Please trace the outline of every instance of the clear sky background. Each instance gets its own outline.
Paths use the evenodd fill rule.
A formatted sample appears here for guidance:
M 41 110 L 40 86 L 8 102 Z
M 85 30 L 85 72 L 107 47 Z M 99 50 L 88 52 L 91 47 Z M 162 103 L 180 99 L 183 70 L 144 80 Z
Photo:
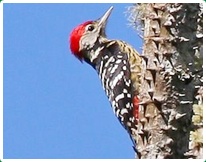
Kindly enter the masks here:
M 77 60 L 71 53 L 68 47 L 68 36 L 73 28 L 84 21 L 96 19 L 102 16 L 107 9 L 112 5 L 114 8 L 107 27 L 107 34 L 110 39 L 120 39 L 128 42 L 139 51 L 142 43 L 135 30 L 130 25 L 125 14 L 127 7 L 133 4 L 123 4 L 3 4 L 3 16 L 4 20 L 3 27 L 4 66 L 3 68 L 4 76 L 3 80 L 4 86 L 4 108 L 3 143 L 4 159 L 10 159 L 39 158 L 44 159 L 97 158 L 134 158 L 134 153 L 130 139 L 127 133 L 119 123 L 114 114 L 96 73 L 90 66 Z

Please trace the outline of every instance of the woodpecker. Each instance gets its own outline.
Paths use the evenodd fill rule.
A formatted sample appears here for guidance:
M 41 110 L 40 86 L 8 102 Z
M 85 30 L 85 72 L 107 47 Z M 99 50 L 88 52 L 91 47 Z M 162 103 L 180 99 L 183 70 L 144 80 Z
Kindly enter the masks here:
M 84 61 L 93 67 L 97 72 L 107 96 L 110 102 L 114 112 L 121 124 L 126 129 L 129 134 L 131 139 L 134 144 L 136 143 L 134 136 L 136 135 L 137 130 L 139 107 L 139 97 L 138 97 L 140 88 L 141 80 L 142 60 L 139 53 L 130 45 L 123 41 L 119 40 L 111 40 L 106 37 L 106 33 L 105 31 L 108 19 L 112 11 L 113 7 L 110 7 L 101 18 L 93 21 L 87 21 L 74 28 L 70 35 L 70 47 L 71 51 L 80 61 Z

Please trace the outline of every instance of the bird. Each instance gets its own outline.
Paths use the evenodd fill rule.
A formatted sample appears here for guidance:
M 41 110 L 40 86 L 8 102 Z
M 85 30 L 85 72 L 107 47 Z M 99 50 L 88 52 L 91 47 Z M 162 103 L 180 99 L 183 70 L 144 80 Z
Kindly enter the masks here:
M 113 9 L 112 5 L 99 19 L 86 21 L 82 23 L 73 29 L 69 36 L 69 44 L 71 52 L 76 58 L 82 62 L 86 62 L 94 69 L 95 69 L 100 79 L 102 85 L 110 102 L 112 108 L 121 125 L 125 128 L 129 135 L 134 145 L 137 143 L 137 139 L 136 139 L 138 126 L 139 114 L 139 109 L 140 97 L 139 97 L 141 81 L 142 71 L 142 59 L 140 54 L 129 44 L 121 40 L 108 39 L 106 35 L 106 27 L 110 16 Z

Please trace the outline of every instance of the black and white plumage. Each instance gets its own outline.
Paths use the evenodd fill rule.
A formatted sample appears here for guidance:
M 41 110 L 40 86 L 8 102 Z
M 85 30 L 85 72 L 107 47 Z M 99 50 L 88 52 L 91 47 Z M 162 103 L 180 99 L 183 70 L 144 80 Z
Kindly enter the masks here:
M 133 137 L 137 131 L 138 111 L 138 99 L 139 89 L 141 81 L 141 58 L 136 50 L 126 43 L 122 41 L 118 40 L 110 40 L 106 38 L 105 29 L 106 23 L 109 16 L 112 10 L 112 6 L 101 18 L 95 21 L 88 21 L 80 25 L 72 31 L 70 39 L 70 47 L 72 52 L 78 59 L 83 60 L 92 66 L 97 72 L 102 83 L 103 87 L 110 102 L 114 112 L 118 119 L 122 125 L 128 132 L 133 142 L 136 140 Z
M 112 106 L 114 112 L 120 122 L 129 133 L 131 133 L 131 131 L 129 127 L 131 127 L 134 122 L 133 110 L 132 95 L 131 93 L 132 89 L 132 85 L 130 75 L 131 77 L 130 67 L 128 59 L 128 55 L 122 51 L 119 47 L 119 46 L 118 42 L 114 41 L 110 41 L 112 42 L 106 43 L 104 44 L 106 48 L 102 48 L 99 52 L 99 57 L 95 61 L 95 65 L 92 64 L 94 63 L 89 63 L 94 66 L 97 71 L 102 83 L 104 89 Z M 132 126 L 135 127 L 135 125 Z

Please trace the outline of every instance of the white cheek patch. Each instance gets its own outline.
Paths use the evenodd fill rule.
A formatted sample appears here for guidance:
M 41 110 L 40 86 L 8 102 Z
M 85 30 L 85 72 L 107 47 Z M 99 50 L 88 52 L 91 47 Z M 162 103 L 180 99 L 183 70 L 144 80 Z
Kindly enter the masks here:
M 85 36 L 84 34 L 80 40 L 80 50 L 89 50 L 93 48 L 95 44 L 96 40 L 97 42 L 98 35 L 95 33 L 86 33 Z

